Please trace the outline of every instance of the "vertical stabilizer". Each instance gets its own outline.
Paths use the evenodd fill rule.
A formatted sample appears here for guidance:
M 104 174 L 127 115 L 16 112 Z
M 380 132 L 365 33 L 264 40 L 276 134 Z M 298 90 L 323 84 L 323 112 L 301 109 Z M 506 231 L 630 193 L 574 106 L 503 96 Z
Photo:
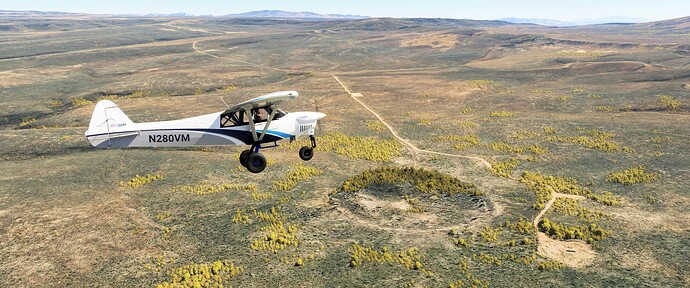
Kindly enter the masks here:
M 85 135 L 93 146 L 101 147 L 103 140 L 108 140 L 112 136 L 109 134 L 128 131 L 135 131 L 135 125 L 123 112 L 116 104 L 108 100 L 102 100 L 97 103 L 92 115 L 88 129 L 85 133 Z

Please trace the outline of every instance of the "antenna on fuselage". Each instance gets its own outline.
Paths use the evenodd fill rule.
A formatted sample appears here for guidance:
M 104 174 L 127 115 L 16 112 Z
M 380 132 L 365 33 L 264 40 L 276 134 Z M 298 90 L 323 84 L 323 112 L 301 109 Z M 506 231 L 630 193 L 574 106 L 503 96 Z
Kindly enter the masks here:
M 229 110 L 230 106 L 224 101 L 222 97 L 219 97 L 220 99 Z

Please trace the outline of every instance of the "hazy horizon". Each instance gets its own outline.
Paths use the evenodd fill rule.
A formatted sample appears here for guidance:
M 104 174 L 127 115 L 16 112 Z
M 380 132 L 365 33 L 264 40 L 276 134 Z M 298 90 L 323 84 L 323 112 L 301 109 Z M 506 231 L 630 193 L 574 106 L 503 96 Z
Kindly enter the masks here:
M 96 14 L 134 14 L 138 15 L 186 13 L 194 15 L 210 15 L 217 16 L 263 10 L 280 10 L 294 12 L 312 12 L 322 14 L 341 14 L 377 17 L 414 18 L 447 18 L 489 20 L 513 18 L 550 19 L 563 22 L 612 17 L 635 18 L 651 21 L 670 19 L 688 16 L 687 11 L 690 11 L 690 2 L 673 0 L 662 0 L 654 2 L 634 0 L 622 4 L 617 1 L 605 1 L 584 0 L 576 3 L 563 3 L 551 1 L 521 1 L 491 0 L 480 3 L 464 1 L 431 0 L 422 2 L 409 0 L 393 1 L 368 1 L 356 0 L 340 3 L 321 3 L 317 5 L 310 1 L 301 0 L 288 2 L 272 0 L 255 3 L 246 1 L 234 2 L 211 0 L 202 0 L 191 3 L 187 1 L 167 1 L 163 0 L 133 1 L 129 0 L 115 1 L 110 0 L 102 1 L 70 0 L 57 2 L 36 0 L 26 0 L 22 1 L 8 0 L 0 5 L 0 10 L 27 11 L 49 11 Z

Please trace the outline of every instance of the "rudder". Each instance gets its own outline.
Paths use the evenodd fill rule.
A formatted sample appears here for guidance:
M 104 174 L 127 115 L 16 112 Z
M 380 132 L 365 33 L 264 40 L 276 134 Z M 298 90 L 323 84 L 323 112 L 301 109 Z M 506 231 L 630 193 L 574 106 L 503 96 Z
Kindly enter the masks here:
M 135 125 L 116 104 L 109 100 L 101 100 L 96 105 L 92 114 L 88 130 L 84 133 L 93 146 L 98 146 L 96 142 L 102 142 L 100 141 L 93 141 L 99 138 L 110 138 L 112 133 L 127 131 L 135 131 Z

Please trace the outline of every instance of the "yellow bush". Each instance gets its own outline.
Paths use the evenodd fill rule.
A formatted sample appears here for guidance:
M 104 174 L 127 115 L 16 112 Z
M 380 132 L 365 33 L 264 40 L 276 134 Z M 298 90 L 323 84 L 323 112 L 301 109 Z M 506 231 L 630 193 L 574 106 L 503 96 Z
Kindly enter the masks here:
M 512 222 L 508 220 L 506 220 L 502 226 L 518 231 L 519 233 L 526 234 L 532 234 L 533 232 L 534 227 L 532 223 L 532 222 L 527 219 L 523 218 L 522 218 L 517 222 Z
M 225 86 L 218 90 L 218 91 L 223 92 L 229 92 L 233 91 L 237 89 L 236 86 L 232 85 L 229 85 Z
M 557 97 L 556 98 L 556 99 L 562 102 L 566 102 L 571 99 L 571 96 L 559 96 Z
M 54 109 L 58 109 L 62 107 L 63 105 L 63 104 L 62 100 L 56 99 L 52 99 L 47 105 L 49 108 Z
M 659 96 L 659 100 L 660 104 L 667 108 L 667 110 L 671 111 L 675 111 L 679 106 L 680 108 L 680 101 L 676 99 L 671 96 L 665 95 Z
M 287 174 L 283 179 L 276 181 L 272 183 L 272 191 L 285 192 L 291 190 L 296 186 L 298 182 L 310 179 L 314 176 L 322 174 L 323 172 L 317 168 L 304 166 L 301 162 L 300 164 L 295 165 L 295 169 L 287 173 Z
M 544 133 L 549 134 L 554 134 L 556 133 L 556 129 L 552 127 L 548 126 L 547 126 L 543 127 L 543 129 Z
M 539 145 L 519 146 L 515 145 L 511 145 L 501 141 L 496 141 L 489 144 L 488 147 L 493 151 L 506 153 L 513 154 L 524 154 L 528 151 L 538 155 L 544 154 L 548 152 L 548 149 Z
M 597 194 L 586 188 L 580 187 L 575 179 L 564 177 L 545 176 L 537 173 L 533 173 L 525 171 L 518 180 L 525 185 L 537 195 L 537 203 L 532 206 L 536 209 L 542 209 L 545 203 L 551 199 L 551 189 L 558 193 L 584 196 L 587 198 L 609 206 L 618 205 L 620 204 L 620 198 L 615 196 L 609 192 L 605 192 L 602 194 Z
M 550 142 L 571 143 L 578 144 L 590 149 L 598 150 L 606 152 L 622 152 L 633 153 L 632 149 L 607 140 L 613 137 L 612 133 L 599 131 L 595 129 L 593 130 L 588 130 L 587 132 L 590 137 L 584 136 L 571 136 L 567 137 L 555 136 L 550 136 L 545 139 Z
M 297 236 L 298 227 L 285 222 L 285 217 L 280 210 L 280 208 L 272 207 L 269 212 L 254 212 L 256 217 L 263 222 L 268 222 L 268 225 L 261 228 L 263 235 L 258 239 L 253 241 L 250 247 L 251 249 L 259 251 L 270 251 L 274 253 L 285 249 L 290 246 L 298 246 L 300 242 Z
M 227 260 L 217 261 L 211 263 L 205 263 L 199 264 L 193 263 L 177 268 L 173 269 L 168 273 L 169 279 L 168 281 L 161 283 L 156 286 L 157 288 L 198 287 L 222 287 L 228 284 L 229 279 L 243 272 L 244 268 L 235 265 Z
M 457 125 L 463 128 L 473 128 L 478 126 L 478 124 L 474 122 L 468 120 L 464 120 L 458 123 L 457 124 Z
M 569 198 L 559 198 L 554 201 L 553 208 L 555 212 L 578 217 L 584 221 L 590 222 L 594 222 L 598 221 L 602 219 L 607 219 L 611 216 L 603 212 L 595 211 L 580 206 L 578 200 Z
M 25 120 L 21 122 L 18 126 L 20 127 L 18 128 L 27 128 L 33 125 L 37 120 L 38 119 L 32 118 L 31 119 Z
M 160 175 L 156 175 L 148 174 L 144 176 L 137 175 L 133 178 L 127 182 L 121 181 L 120 184 L 121 187 L 132 188 L 137 188 L 150 183 L 157 180 L 163 179 L 164 178 Z
M 532 139 L 541 137 L 541 134 L 537 132 L 530 131 L 524 130 L 518 130 L 513 137 L 513 139 L 519 140 L 526 139 Z
M 426 270 L 424 262 L 425 256 L 420 254 L 418 248 L 414 247 L 397 252 L 393 251 L 389 251 L 387 247 L 383 247 L 381 251 L 376 250 L 372 247 L 363 246 L 355 242 L 348 250 L 351 256 L 350 265 L 352 267 L 357 267 L 362 265 L 365 261 L 378 264 L 388 263 L 393 264 L 399 264 L 404 266 L 409 270 L 418 270 L 427 275 L 431 275 L 430 271 Z
M 243 214 L 244 212 L 244 210 L 242 209 L 238 209 L 234 215 L 231 222 L 236 223 L 251 224 L 252 222 L 248 215 Z
M 657 144 L 659 144 L 670 141 L 671 140 L 667 137 L 652 137 L 651 139 L 650 137 L 650 142 Z
M 630 185 L 638 183 L 646 183 L 656 181 L 660 179 L 661 175 L 656 172 L 645 172 L 645 167 L 641 165 L 634 167 L 620 171 L 611 172 L 608 176 L 607 181 L 621 184 L 626 185 Z
M 80 97 L 76 97 L 78 98 L 72 98 L 72 106 L 75 108 L 88 105 L 93 104 L 93 101 Z
M 517 160 L 513 158 L 510 159 L 502 162 L 490 163 L 492 164 L 490 168 L 487 168 L 491 173 L 497 176 L 509 178 L 511 176 L 513 169 L 514 169 L 518 166 L 520 162 Z
M 479 232 L 479 235 L 487 242 L 497 242 L 502 231 L 501 227 L 493 229 L 487 226 L 483 228 L 483 230 Z
M 357 159 L 363 159 L 375 162 L 390 162 L 395 157 L 401 155 L 402 145 L 396 140 L 380 140 L 376 138 L 368 137 L 350 137 L 341 133 L 329 133 L 317 138 L 317 146 L 316 151 L 323 151 L 325 152 L 332 151 L 350 158 Z M 289 144 L 284 144 L 280 146 L 287 149 L 296 150 L 301 147 L 309 144 L 306 139 L 305 140 L 295 141 Z
M 163 212 L 156 214 L 156 219 L 160 221 L 167 219 L 171 217 L 171 212 L 169 211 L 163 211 Z
M 472 238 L 458 237 L 458 238 L 454 240 L 455 245 L 460 246 L 467 247 L 471 244 L 472 240 Z
M 259 201 L 267 199 L 271 199 L 273 197 L 272 193 L 268 192 L 261 193 L 261 192 L 256 191 L 252 191 L 252 199 L 255 201 Z
M 150 90 L 143 90 L 139 91 L 136 91 L 130 94 L 123 97 L 121 98 L 126 99 L 133 99 L 138 98 L 151 97 L 152 95 L 152 91 Z
M 386 128 L 385 125 L 378 121 L 370 121 L 365 124 L 365 126 L 373 131 L 382 132 L 387 129 Z
M 491 117 L 511 117 L 515 116 L 515 113 L 508 111 L 493 111 L 489 113 L 490 118 Z
M 226 191 L 231 190 L 249 192 L 255 193 L 257 190 L 256 185 L 252 184 L 243 184 L 245 185 L 237 184 L 220 184 L 216 185 L 202 184 L 194 186 L 187 185 L 174 187 L 172 192 L 180 192 L 189 193 L 197 195 L 208 195 Z

